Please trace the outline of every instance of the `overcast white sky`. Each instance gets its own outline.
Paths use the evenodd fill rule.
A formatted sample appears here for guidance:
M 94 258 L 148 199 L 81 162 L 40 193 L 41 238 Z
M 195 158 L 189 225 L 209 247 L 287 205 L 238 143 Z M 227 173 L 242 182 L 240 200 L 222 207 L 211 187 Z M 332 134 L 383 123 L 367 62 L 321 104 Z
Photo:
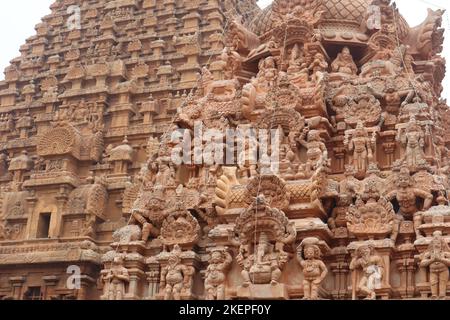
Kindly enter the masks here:
M 0 56 L 0 79 L 3 79 L 3 69 L 8 66 L 10 60 L 19 55 L 18 49 L 25 41 L 25 39 L 35 34 L 34 26 L 39 23 L 41 18 L 50 13 L 49 7 L 55 0 L 0 0 L 0 41 L 1 45 Z M 402 14 L 411 26 L 415 26 L 419 24 L 426 18 L 427 12 L 427 7 L 435 9 L 442 7 L 450 11 L 450 7 L 449 0 L 396 0 L 397 4 Z M 450 32 L 446 32 L 446 43 L 444 53 L 449 64 L 450 62 Z M 444 84 L 445 90 L 445 95 L 450 101 L 450 67 L 448 67 L 449 75 L 446 79 Z M 448 14 L 446 14 L 443 25 L 448 31 L 450 28 L 450 20 Z M 273 0 L 261 0 L 257 3 L 262 7 L 269 5 Z

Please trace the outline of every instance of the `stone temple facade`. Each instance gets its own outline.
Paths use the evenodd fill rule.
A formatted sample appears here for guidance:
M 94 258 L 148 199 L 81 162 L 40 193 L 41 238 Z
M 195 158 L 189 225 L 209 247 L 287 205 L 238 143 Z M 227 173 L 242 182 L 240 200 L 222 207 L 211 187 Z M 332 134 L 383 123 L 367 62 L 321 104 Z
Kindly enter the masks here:
M 251 0 L 57 0 L 36 28 L 37 33 L 20 48 L 21 56 L 11 61 L 0 87 L 0 299 L 108 299 L 443 299 L 450 297 L 450 203 L 450 109 L 441 96 L 446 61 L 440 56 L 443 46 L 442 11 L 429 11 L 426 20 L 416 27 L 410 27 L 390 0 L 276 0 L 263 11 Z M 261 141 L 250 135 L 240 152 L 233 153 L 239 161 L 223 164 L 211 160 L 228 147 L 223 136 L 208 139 L 194 134 L 199 123 L 205 131 L 276 131 L 265 154 Z M 194 136 L 190 158 L 178 163 L 173 156 Z M 216 149 L 207 157 L 205 151 L 212 141 Z M 80 17 L 79 28 L 68 25 Z

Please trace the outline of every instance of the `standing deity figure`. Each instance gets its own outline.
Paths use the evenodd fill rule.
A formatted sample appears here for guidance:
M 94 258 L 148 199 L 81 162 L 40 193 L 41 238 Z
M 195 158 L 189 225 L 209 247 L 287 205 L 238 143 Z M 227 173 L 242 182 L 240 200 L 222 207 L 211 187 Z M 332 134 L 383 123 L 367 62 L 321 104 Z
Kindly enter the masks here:
M 192 273 L 186 265 L 182 264 L 181 257 L 181 249 L 179 245 L 175 245 L 169 257 L 167 266 L 162 269 L 160 281 L 160 286 L 164 291 L 164 300 L 181 300 L 181 293 L 183 288 L 190 289 L 191 279 Z
M 423 198 L 423 211 L 427 210 L 431 207 L 433 200 L 433 195 L 429 192 L 414 187 L 414 184 L 408 168 L 404 167 L 401 170 L 396 180 L 396 189 L 388 193 L 386 197 L 389 201 L 396 199 L 399 205 L 399 210 L 396 218 L 394 222 L 392 238 L 395 239 L 399 231 L 400 222 L 405 217 L 414 220 L 414 227 L 417 238 L 422 238 L 419 228 L 422 223 L 422 215 L 418 210 L 416 198 Z
M 450 256 L 450 249 L 446 241 L 442 235 L 442 231 L 435 231 L 433 234 L 433 238 L 426 252 L 425 251 L 421 257 L 420 267 L 424 267 L 429 268 L 430 276 L 430 282 L 432 297 L 434 300 L 435 298 L 446 299 L 447 285 L 449 278 Z
M 358 124 L 352 135 L 352 137 L 349 142 L 347 134 L 344 143 L 350 152 L 353 152 L 353 166 L 356 170 L 358 174 L 365 174 L 367 170 L 368 166 L 373 160 L 373 153 L 375 149 L 376 145 L 376 133 L 370 138 L 367 130 L 362 122 L 358 122 Z
M 226 273 L 231 265 L 232 259 L 231 255 L 224 249 L 214 249 L 211 253 L 209 264 L 206 270 L 205 288 L 207 300 L 225 300 L 225 289 Z
M 248 246 L 241 246 L 239 255 L 237 257 L 237 261 L 242 265 L 243 269 L 241 274 L 244 279 L 243 287 L 248 287 L 251 283 L 258 284 L 270 282 L 273 285 L 278 285 L 282 273 L 279 264 L 279 255 L 283 253 L 274 253 L 273 247 L 270 243 L 265 233 L 261 233 L 256 247 L 254 253 L 245 258 L 246 252 L 243 252 Z
M 123 264 L 123 259 L 120 257 L 115 257 L 113 260 L 112 266 L 103 278 L 106 283 L 107 287 L 107 300 L 123 300 L 125 293 L 125 284 L 129 282 L 130 278 L 129 274 L 127 270 Z
M 297 255 L 297 259 L 301 266 L 303 271 L 304 281 L 303 279 L 304 300 L 315 300 L 319 299 L 319 289 L 328 272 L 327 267 L 321 259 L 321 251 L 318 245 L 319 241 L 317 238 L 305 238 L 298 248 Z
M 339 53 L 337 57 L 334 61 L 331 66 L 333 72 L 338 73 L 350 75 L 356 75 L 358 70 L 357 66 L 354 61 L 349 48 L 348 47 L 344 47 L 341 53 Z
M 410 169 L 415 170 L 419 166 L 423 166 L 426 162 L 424 150 L 425 144 L 425 135 L 420 126 L 414 117 L 411 118 L 406 128 L 406 133 L 402 129 L 398 131 L 397 139 L 402 145 L 406 146 L 406 150 L 404 158 L 403 157 L 402 162 L 407 164 Z
M 238 155 L 239 177 L 245 179 L 250 178 L 257 175 L 258 151 L 258 143 L 257 139 L 254 135 L 250 134 L 246 140 L 245 138 L 241 150 L 238 150 L 239 154 Z
M 356 301 L 356 288 L 363 294 L 366 295 L 366 300 L 376 300 L 376 294 L 375 289 L 381 288 L 381 282 L 383 277 L 384 271 L 383 261 L 381 257 L 375 254 L 374 248 L 370 245 L 363 245 L 358 247 L 350 264 L 350 268 L 353 272 L 353 279 L 352 286 L 353 290 L 352 299 Z M 362 276 L 359 281 L 358 285 L 356 285 L 356 269 L 362 269 Z
M 304 146 L 307 150 L 307 156 L 306 171 L 309 177 L 313 171 L 317 169 L 326 164 L 328 160 L 328 152 L 327 148 L 320 135 L 320 132 L 316 130 L 310 130 L 307 136 L 307 140 L 299 139 L 299 143 Z

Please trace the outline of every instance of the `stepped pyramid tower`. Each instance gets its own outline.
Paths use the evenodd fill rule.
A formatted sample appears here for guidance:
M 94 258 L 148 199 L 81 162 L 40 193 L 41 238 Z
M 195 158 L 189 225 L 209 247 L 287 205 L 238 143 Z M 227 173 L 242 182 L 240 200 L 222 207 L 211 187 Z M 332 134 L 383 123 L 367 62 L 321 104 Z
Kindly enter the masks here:
M 161 299 L 421 299 L 450 297 L 448 270 L 450 263 L 450 159 L 450 110 L 441 96 L 445 68 L 442 21 L 444 12 L 429 10 L 426 21 L 412 28 L 390 0 L 276 0 L 263 11 L 251 0 L 56 0 L 50 13 L 36 27 L 36 33 L 20 48 L 21 56 L 11 61 L 0 84 L 0 299 L 102 299 L 106 300 Z

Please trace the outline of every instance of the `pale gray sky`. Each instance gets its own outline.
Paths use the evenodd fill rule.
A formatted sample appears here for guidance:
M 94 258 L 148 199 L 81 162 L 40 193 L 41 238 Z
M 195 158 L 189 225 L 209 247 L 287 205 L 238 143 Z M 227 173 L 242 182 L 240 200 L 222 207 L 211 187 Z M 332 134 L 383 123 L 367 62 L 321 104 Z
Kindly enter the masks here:
M 0 79 L 3 79 L 3 70 L 9 65 L 9 61 L 19 55 L 19 47 L 26 42 L 24 41 L 29 37 L 35 34 L 34 26 L 39 23 L 41 18 L 50 13 L 49 7 L 55 0 L 2 0 L 0 3 L 0 41 L 1 45 L 0 58 Z M 450 5 L 448 0 L 396 0 L 397 4 L 402 14 L 411 26 L 415 26 L 421 23 L 426 17 L 428 7 L 433 9 L 446 8 L 448 13 L 450 10 Z M 450 63 L 450 34 L 447 34 L 444 52 L 448 62 Z M 448 76 L 445 81 L 444 85 L 445 89 L 445 95 L 450 101 L 450 76 Z M 447 31 L 450 29 L 450 20 L 447 12 L 443 24 Z M 262 7 L 269 5 L 273 0 L 261 0 L 257 3 Z

